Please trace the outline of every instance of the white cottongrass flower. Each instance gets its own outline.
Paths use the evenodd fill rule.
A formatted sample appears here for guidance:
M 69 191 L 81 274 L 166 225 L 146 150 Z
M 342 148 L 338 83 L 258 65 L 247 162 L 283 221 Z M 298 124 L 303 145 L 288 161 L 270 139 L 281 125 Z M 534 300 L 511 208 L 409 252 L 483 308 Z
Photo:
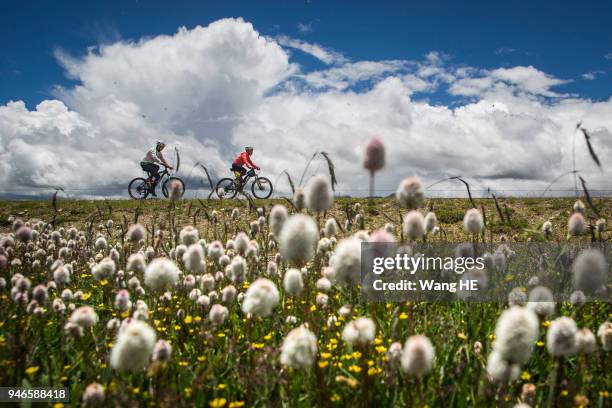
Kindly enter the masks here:
M 513 306 L 502 313 L 497 322 L 495 330 L 495 344 L 494 348 L 500 355 L 504 359 L 511 363 L 519 364 L 523 364 L 530 358 L 533 347 L 538 338 L 539 332 L 539 322 L 537 316 L 529 309 L 517 306 Z
M 575 321 L 569 317 L 563 316 L 552 321 L 548 329 L 546 338 L 547 340 L 547 350 L 554 356 L 570 356 L 576 353 L 576 336 L 578 329 Z
M 325 223 L 324 230 L 324 235 L 329 238 L 330 238 L 336 235 L 338 227 L 335 219 L 333 218 L 328 218 Z
M 97 383 L 90 383 L 86 388 L 83 394 L 82 400 L 83 406 L 88 407 L 98 407 L 103 405 L 105 397 L 105 392 L 104 388 L 101 384 Z
M 465 231 L 471 234 L 477 234 L 481 232 L 484 228 L 484 222 L 483 217 L 480 211 L 475 208 L 471 208 L 466 212 L 464 216 L 463 223 Z
M 405 208 L 414 209 L 420 208 L 424 199 L 424 196 L 420 179 L 416 177 L 407 177 L 401 181 L 396 192 L 396 198 L 401 207 Z
M 243 232 L 239 232 L 233 240 L 235 249 L 239 254 L 243 255 L 246 250 L 248 246 L 250 241 L 248 236 Z
M 285 338 L 281 347 L 280 361 L 282 365 L 297 369 L 309 370 L 312 366 L 316 357 L 317 351 L 317 338 L 308 328 L 303 325 L 290 331 Z
M 129 227 L 129 228 L 126 235 L 127 235 L 128 240 L 132 241 L 137 243 L 146 238 L 146 231 L 144 227 L 140 224 L 134 224 Z
M 330 260 L 330 267 L 335 271 L 335 280 L 340 283 L 353 284 L 360 281 L 361 273 L 361 241 L 354 238 L 348 238 L 340 241 Z
M 201 245 L 196 243 L 189 246 L 187 250 L 183 255 L 183 262 L 187 270 L 195 274 L 200 274 L 206 272 L 206 265 L 204 259 L 204 250 Z
M 587 328 L 581 328 L 576 334 L 575 339 L 576 353 L 581 354 L 589 354 L 594 352 L 596 348 L 596 339 L 594 334 Z
M 126 311 L 130 309 L 132 304 L 130 300 L 130 296 L 129 292 L 125 289 L 122 289 L 117 292 L 115 299 L 114 305 L 116 309 L 122 312 Z
M 219 241 L 213 241 L 208 245 L 207 250 L 208 257 L 214 261 L 215 262 L 219 262 L 221 257 L 224 255 L 224 249 L 223 244 Z
M 211 307 L 209 314 L 209 317 L 212 323 L 216 325 L 220 325 L 224 322 L 227 317 L 229 313 L 228 309 L 224 306 L 219 304 L 216 304 Z
M 121 328 L 111 351 L 110 361 L 111 367 L 120 372 L 127 371 L 138 372 L 147 366 L 151 357 L 156 341 L 156 336 L 155 332 L 148 324 L 138 320 L 133 320 Z
M 180 240 L 183 244 L 187 246 L 192 245 L 197 243 L 199 239 L 199 233 L 197 229 L 195 227 L 191 226 L 185 226 L 180 232 L 179 236 Z
M 568 222 L 568 234 L 571 236 L 578 236 L 584 234 L 587 230 L 587 224 L 582 213 L 576 212 L 569 217 Z
M 586 301 L 586 297 L 583 292 L 578 290 L 579 291 L 574 291 L 570 296 L 570 302 L 573 306 L 577 307 L 582 305 L 587 302 Z
M 512 381 L 516 379 L 520 372 L 520 366 L 516 364 L 513 364 L 502 358 L 501 353 L 494 351 L 489 354 L 487 361 L 487 373 L 492 382 L 497 383 L 504 383 Z
M 172 349 L 171 344 L 162 339 L 157 341 L 154 347 L 152 355 L 152 360 L 158 362 L 166 362 L 170 360 Z
M 231 304 L 234 300 L 236 297 L 237 292 L 236 288 L 232 285 L 229 285 L 224 287 L 221 291 L 221 298 L 223 303 L 227 304 Z
M 314 212 L 322 212 L 326 211 L 331 207 L 333 200 L 333 195 L 329 179 L 323 175 L 318 175 L 309 180 L 306 189 L 306 195 L 307 207 Z
M 598 329 L 597 335 L 600 339 L 602 346 L 605 351 L 612 351 L 612 322 L 607 321 L 602 323 Z
M 96 249 L 101 251 L 106 249 L 108 245 L 106 239 L 103 237 L 101 236 L 97 238 L 94 244 L 94 245 Z
M 145 258 L 142 253 L 138 252 L 129 256 L 127 263 L 127 270 L 138 273 L 144 273 L 146 266 Z
M 510 306 L 524 306 L 527 302 L 527 295 L 523 289 L 524 288 L 518 287 L 516 287 L 509 293 L 508 298 L 508 302 Z
M 578 200 L 574 203 L 573 208 L 574 212 L 580 213 L 584 214 L 586 208 L 584 204 L 581 200 Z
M 555 303 L 553 300 L 553 295 L 551 291 L 547 287 L 541 286 L 537 286 L 530 292 L 528 300 L 527 307 L 541 317 L 545 317 L 553 314 L 555 310 Z
M 278 205 L 274 205 L 270 212 L 269 217 L 270 228 L 275 238 L 279 237 L 284 224 L 288 217 L 288 211 L 284 205 L 276 204 Z
M 544 233 L 545 237 L 550 238 L 548 237 L 552 236 L 553 230 L 553 226 L 551 222 L 551 221 L 548 220 L 544 222 L 542 226 L 542 232 Z
M 428 212 L 425 217 L 424 220 L 425 233 L 431 233 L 436 226 L 437 222 L 437 218 L 435 213 L 433 212 Z
M 305 206 L 306 199 L 304 191 L 301 187 L 299 187 L 295 190 L 293 198 L 293 203 L 298 211 L 301 211 Z
M 434 357 L 435 356 L 434 349 L 430 341 L 426 336 L 418 335 L 413 335 L 408 338 L 402 350 L 400 362 L 401 364 L 402 371 L 410 375 L 419 377 L 428 373 L 431 369 Z
M 68 284 L 70 281 L 71 276 L 70 275 L 70 271 L 63 265 L 59 265 L 53 272 L 53 278 L 56 283 L 61 284 Z
M 372 319 L 365 317 L 361 317 L 347 323 L 342 332 L 342 337 L 347 344 L 364 346 L 369 344 L 374 340 L 376 333 L 376 325 Z
M 605 257 L 602 252 L 596 249 L 587 249 L 580 252 L 574 261 L 572 266 L 573 274 L 573 279 L 575 288 L 586 293 L 592 293 L 607 283 L 608 268 Z
M 311 217 L 301 214 L 296 214 L 289 217 L 285 223 L 280 234 L 280 252 L 283 258 L 289 262 L 302 263 L 306 262 L 312 259 L 314 255 L 319 236 L 317 225 Z
M 261 277 L 251 284 L 247 290 L 242 305 L 242 311 L 246 314 L 256 315 L 264 317 L 270 315 L 279 302 L 279 292 L 275 284 L 271 281 Z
M 98 317 L 95 311 L 92 307 L 88 306 L 81 306 L 74 311 L 71 315 L 69 321 L 83 328 L 90 328 L 94 326 L 98 321 Z
M 403 222 L 403 230 L 406 237 L 407 238 L 414 241 L 415 240 L 422 238 L 425 233 L 424 217 L 420 211 L 416 210 L 412 210 L 405 215 Z
M 112 277 L 116 270 L 115 262 L 109 257 L 106 257 L 93 267 L 91 270 L 93 276 L 96 280 L 100 280 Z
M 229 276 L 228 276 L 233 283 L 238 284 L 242 283 L 244 281 L 247 270 L 247 263 L 245 259 L 238 255 L 232 259 L 232 260 L 229 266 Z
M 180 271 L 174 262 L 166 258 L 156 258 L 146 268 L 144 276 L 144 281 L 145 285 L 157 291 L 161 291 L 175 286 L 178 280 L 179 274 Z
M 289 268 L 285 273 L 283 280 L 283 286 L 285 291 L 288 295 L 293 297 L 297 296 L 302 292 L 304 285 L 302 275 L 299 270 L 294 268 Z
M 317 290 L 323 292 L 327 293 L 330 292 L 331 288 L 331 284 L 330 280 L 324 277 L 317 279 L 316 285 L 315 285 Z

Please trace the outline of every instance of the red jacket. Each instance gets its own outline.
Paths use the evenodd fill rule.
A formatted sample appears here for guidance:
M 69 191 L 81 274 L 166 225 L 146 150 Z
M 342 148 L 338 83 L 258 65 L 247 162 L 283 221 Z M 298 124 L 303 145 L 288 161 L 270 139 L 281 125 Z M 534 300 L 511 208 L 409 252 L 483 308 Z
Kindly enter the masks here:
M 245 165 L 250 168 L 254 168 L 258 167 L 251 161 L 250 157 L 246 151 L 245 151 L 241 153 L 234 159 L 233 164 L 241 166 Z

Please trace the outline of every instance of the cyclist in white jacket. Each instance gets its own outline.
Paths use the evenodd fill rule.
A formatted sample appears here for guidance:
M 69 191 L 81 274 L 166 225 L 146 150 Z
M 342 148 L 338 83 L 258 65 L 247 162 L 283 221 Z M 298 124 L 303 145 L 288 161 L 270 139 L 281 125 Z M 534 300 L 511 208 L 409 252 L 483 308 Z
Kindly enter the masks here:
M 164 149 L 166 145 L 163 141 L 157 141 L 155 146 L 149 149 L 140 164 L 143 170 L 149 174 L 149 176 L 154 178 L 153 188 L 151 192 L 152 196 L 156 197 L 155 189 L 160 178 L 159 173 L 159 166 L 157 163 L 161 164 L 170 169 L 174 168 L 168 164 L 162 154 L 162 150 Z

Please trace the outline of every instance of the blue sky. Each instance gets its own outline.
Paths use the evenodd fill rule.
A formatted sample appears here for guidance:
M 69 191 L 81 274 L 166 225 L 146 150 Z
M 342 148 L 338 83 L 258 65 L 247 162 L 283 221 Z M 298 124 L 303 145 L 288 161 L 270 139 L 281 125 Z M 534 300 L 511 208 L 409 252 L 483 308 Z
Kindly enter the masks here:
M 612 55 L 611 2 L 572 3 L 561 1 L 456 2 L 262 1 L 227 2 L 111 1 L 102 2 L 44 1 L 27 2 L 3 1 L 0 27 L 0 184 L 8 191 L 28 194 L 58 185 L 79 194 L 124 196 L 126 181 L 140 174 L 139 161 L 152 142 L 161 138 L 180 151 L 185 172 L 204 162 L 215 179 L 226 175 L 231 160 L 245 145 L 256 145 L 256 162 L 274 179 L 286 169 L 299 179 L 300 167 L 317 151 L 328 151 L 337 165 L 340 194 L 364 194 L 362 159 L 364 146 L 372 136 L 379 136 L 389 147 L 386 168 L 376 176 L 380 195 L 392 193 L 404 176 L 417 175 L 427 184 L 457 174 L 469 179 L 475 191 L 541 192 L 552 180 L 572 169 L 574 146 L 576 140 L 576 165 L 593 190 L 609 189 L 610 171 L 606 163 L 612 163 Z M 576 124 L 580 122 L 587 130 L 604 166 L 594 164 Z M 559 188 L 566 188 L 573 180 L 561 179 Z M 318 172 L 325 164 L 318 163 L 310 169 Z
M 603 1 L 578 3 L 567 1 L 448 2 L 434 1 L 419 2 L 381 1 L 374 2 L 301 1 L 232 1 L 216 2 L 194 1 L 116 1 L 94 2 L 72 1 L 10 1 L 3 3 L 0 19 L 0 104 L 21 98 L 31 108 L 44 99 L 52 99 L 54 85 L 71 85 L 54 56 L 54 50 L 61 49 L 72 55 L 83 55 L 89 46 L 111 43 L 121 39 L 137 39 L 164 34 L 174 34 L 179 26 L 205 25 L 224 17 L 242 17 L 253 24 L 261 34 L 271 36 L 286 35 L 336 50 L 351 60 L 420 59 L 431 50 L 446 53 L 452 62 L 486 69 L 522 65 L 531 65 L 557 78 L 574 80 L 557 88 L 559 92 L 573 93 L 596 100 L 609 99 L 612 86 L 612 29 L 610 25 L 612 3 Z M 305 68 L 319 68 L 321 62 L 298 51 L 293 57 Z M 446 102 L 443 94 L 428 96 Z M 582 77 L 590 72 L 596 79 L 588 80 Z

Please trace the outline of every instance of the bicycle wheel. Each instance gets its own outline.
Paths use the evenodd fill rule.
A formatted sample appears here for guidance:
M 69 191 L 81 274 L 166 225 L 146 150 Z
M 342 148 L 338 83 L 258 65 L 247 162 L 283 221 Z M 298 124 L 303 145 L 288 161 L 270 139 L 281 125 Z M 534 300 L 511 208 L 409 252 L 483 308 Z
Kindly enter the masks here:
M 131 198 L 136 199 L 145 199 L 149 194 L 149 190 L 150 186 L 144 178 L 135 178 L 129 183 L 128 190 L 129 194 Z
M 270 180 L 264 177 L 257 177 L 252 184 L 251 190 L 254 196 L 259 199 L 267 199 L 272 195 L 273 191 L 273 186 Z
M 238 191 L 237 187 L 234 180 L 230 178 L 224 178 L 218 181 L 216 186 L 215 191 L 217 195 L 220 199 L 226 198 L 230 199 L 235 197 Z
M 181 179 L 177 177 L 169 177 L 169 178 L 165 180 L 162 186 L 162 192 L 165 197 L 168 199 L 171 186 L 174 181 L 178 182 L 180 186 L 180 193 L 178 197 L 178 198 L 182 198 L 185 192 L 185 184 L 182 179 Z

